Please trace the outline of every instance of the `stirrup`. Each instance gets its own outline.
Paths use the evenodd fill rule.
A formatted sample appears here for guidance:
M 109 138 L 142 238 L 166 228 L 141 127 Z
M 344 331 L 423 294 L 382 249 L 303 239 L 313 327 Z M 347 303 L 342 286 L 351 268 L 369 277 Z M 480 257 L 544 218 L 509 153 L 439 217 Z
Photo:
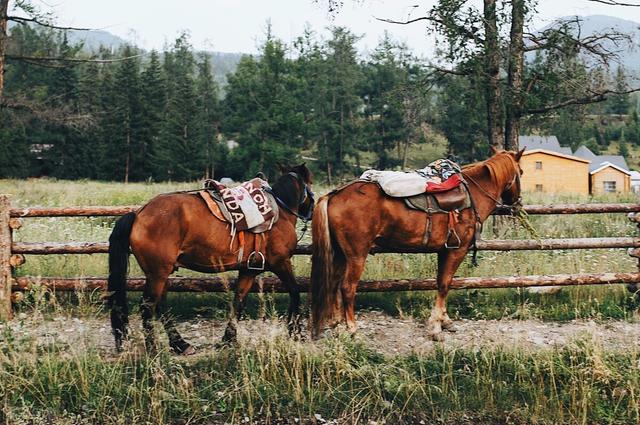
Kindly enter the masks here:
M 461 247 L 461 239 L 453 229 L 449 229 L 448 231 L 446 240 L 444 245 L 446 249 L 457 249 Z M 448 241 L 452 234 L 453 235 L 454 235 L 457 240 L 456 244 L 454 245 L 449 245 Z
M 265 267 L 265 257 L 263 253 L 259 251 L 254 251 L 249 254 L 247 261 L 247 269 L 250 270 L 254 270 L 263 271 Z M 252 267 L 252 259 L 256 257 L 258 256 L 261 261 L 261 266 L 259 267 Z

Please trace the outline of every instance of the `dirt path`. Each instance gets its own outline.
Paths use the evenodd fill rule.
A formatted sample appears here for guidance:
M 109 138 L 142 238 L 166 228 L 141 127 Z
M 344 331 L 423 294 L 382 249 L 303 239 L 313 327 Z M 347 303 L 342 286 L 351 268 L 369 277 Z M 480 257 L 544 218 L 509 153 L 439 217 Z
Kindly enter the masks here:
M 542 348 L 569 344 L 573 339 L 588 335 L 610 348 L 623 349 L 628 347 L 636 349 L 640 344 L 640 321 L 574 321 L 561 323 L 530 320 L 461 320 L 456 322 L 459 332 L 446 334 L 445 348 L 476 348 L 499 345 Z M 55 317 L 50 321 L 23 315 L 3 325 L 0 331 L 0 341 L 5 341 L 10 337 L 18 343 L 35 343 L 38 347 L 54 346 L 58 349 L 82 350 L 96 348 L 107 356 L 115 354 L 108 318 Z M 358 315 L 359 332 L 358 339 L 383 354 L 394 355 L 428 351 L 434 348 L 436 344 L 427 337 L 425 325 L 411 318 L 397 318 L 378 312 L 363 312 Z M 197 346 L 200 354 L 214 350 L 224 331 L 225 322 L 205 319 L 179 323 L 178 328 L 186 339 Z M 283 321 L 274 320 L 244 320 L 239 323 L 238 332 L 239 341 L 243 344 L 252 344 L 258 341 L 286 335 L 286 329 Z M 133 334 L 140 338 L 141 323 L 132 317 Z

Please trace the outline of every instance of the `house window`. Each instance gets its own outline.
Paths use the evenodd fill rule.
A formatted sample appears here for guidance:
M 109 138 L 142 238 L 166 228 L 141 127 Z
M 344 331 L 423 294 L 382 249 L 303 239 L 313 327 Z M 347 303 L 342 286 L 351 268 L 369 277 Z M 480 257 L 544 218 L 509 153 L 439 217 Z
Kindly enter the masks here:
M 542 170 L 542 161 L 536 161 L 535 164 L 535 169 L 538 170 Z
M 538 192 L 542 192 L 543 190 L 543 185 L 541 184 L 536 184 L 535 187 L 535 191 Z
M 608 192 L 615 193 L 616 191 L 616 181 L 603 181 L 603 188 L 604 192 Z

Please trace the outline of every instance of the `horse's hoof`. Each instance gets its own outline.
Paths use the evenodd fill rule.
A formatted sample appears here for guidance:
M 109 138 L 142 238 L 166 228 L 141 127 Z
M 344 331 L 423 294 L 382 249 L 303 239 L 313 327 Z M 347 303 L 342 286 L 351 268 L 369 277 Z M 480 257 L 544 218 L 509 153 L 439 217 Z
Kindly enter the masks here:
M 444 334 L 441 332 L 433 332 L 435 333 L 430 333 L 429 335 L 432 341 L 437 342 L 444 342 L 445 338 L 444 339 Z
M 217 350 L 222 350 L 231 348 L 237 345 L 238 344 L 237 340 L 228 340 L 224 338 L 222 340 L 214 344 L 214 348 Z
M 194 346 L 190 345 L 188 345 L 180 354 L 184 356 L 190 356 L 196 354 L 196 350 Z
M 442 322 L 442 329 L 449 332 L 454 333 L 458 331 L 458 329 L 454 322 L 452 321 Z

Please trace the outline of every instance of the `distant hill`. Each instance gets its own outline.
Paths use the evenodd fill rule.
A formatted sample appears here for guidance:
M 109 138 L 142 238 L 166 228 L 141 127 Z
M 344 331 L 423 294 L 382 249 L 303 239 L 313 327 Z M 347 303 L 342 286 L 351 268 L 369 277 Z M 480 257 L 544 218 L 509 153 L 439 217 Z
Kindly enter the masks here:
M 83 48 L 88 52 L 97 52 L 101 46 L 115 51 L 130 42 L 122 38 L 107 31 L 101 30 L 86 31 L 68 30 L 67 35 L 68 39 L 71 44 L 83 44 Z M 196 51 L 195 54 L 202 53 L 209 57 L 213 66 L 214 77 L 217 82 L 222 85 L 226 85 L 226 74 L 234 72 L 244 53 L 233 53 L 210 51 Z M 10 22 L 9 29 L 18 24 Z
M 83 31 L 71 30 L 66 33 L 70 44 L 78 44 L 82 43 L 85 50 L 95 52 L 102 46 L 115 50 L 127 44 L 127 41 L 107 31 L 102 30 L 88 31 Z
M 211 51 L 203 51 L 203 53 L 209 56 L 213 65 L 215 78 L 218 83 L 224 86 L 226 83 L 226 75 L 234 72 L 241 59 L 245 54 L 241 53 L 231 53 Z
M 581 20 L 580 27 L 580 33 L 582 37 L 588 36 L 613 30 L 628 34 L 632 37 L 632 41 L 631 45 L 623 45 L 617 46 L 612 42 L 605 42 L 605 47 L 612 51 L 620 51 L 619 55 L 621 64 L 629 71 L 636 73 L 640 72 L 640 49 L 636 46 L 640 45 L 640 23 L 606 15 L 590 15 L 588 16 L 578 16 Z M 573 19 L 575 16 L 567 16 L 560 19 L 566 20 Z M 540 30 L 543 31 L 552 25 L 548 25 Z
M 107 31 L 69 31 L 68 36 L 70 41 L 74 43 L 83 43 L 84 47 L 87 51 L 97 51 L 101 45 L 113 49 L 117 49 L 127 44 L 127 41 L 118 36 L 112 34 Z M 213 65 L 214 77 L 217 82 L 222 85 L 226 85 L 226 74 L 234 72 L 240 60 L 244 54 L 242 53 L 233 53 L 210 51 L 196 51 L 195 54 L 202 53 L 209 57 Z

